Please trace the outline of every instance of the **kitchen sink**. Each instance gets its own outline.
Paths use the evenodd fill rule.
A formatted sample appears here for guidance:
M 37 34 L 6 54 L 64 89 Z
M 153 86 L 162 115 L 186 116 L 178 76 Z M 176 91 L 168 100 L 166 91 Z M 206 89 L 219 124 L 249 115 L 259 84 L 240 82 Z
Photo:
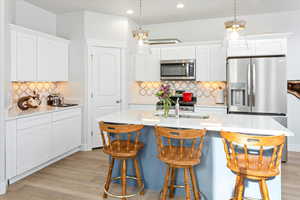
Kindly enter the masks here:
M 67 107 L 78 106 L 78 104 L 61 104 L 57 105 L 52 107 Z
M 209 115 L 205 115 L 193 114 L 180 114 L 179 117 L 180 118 L 196 119 L 208 119 L 210 118 Z M 168 118 L 169 117 L 170 118 L 174 118 L 178 117 L 174 114 L 169 114 Z M 164 116 L 163 113 L 156 113 L 155 116 L 163 117 Z

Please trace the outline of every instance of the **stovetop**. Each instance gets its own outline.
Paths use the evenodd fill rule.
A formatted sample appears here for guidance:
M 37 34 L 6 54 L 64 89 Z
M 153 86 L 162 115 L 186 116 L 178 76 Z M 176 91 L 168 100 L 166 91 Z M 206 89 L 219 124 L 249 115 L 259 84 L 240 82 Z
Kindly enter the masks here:
M 178 98 L 179 98 L 179 105 L 182 106 L 194 106 L 197 102 L 197 97 L 192 97 L 192 101 L 191 102 L 187 102 L 183 101 L 183 98 L 181 97 L 171 97 L 172 102 L 172 106 L 175 106 Z M 162 105 L 163 103 L 159 101 L 158 103 L 157 101 L 157 105 Z
M 172 104 L 170 109 L 175 109 L 175 106 L 178 98 L 179 98 L 179 100 L 180 110 L 185 111 L 190 111 L 194 112 L 195 110 L 195 106 L 197 102 L 197 98 L 195 97 L 193 97 L 191 102 L 187 102 L 183 101 L 183 98 L 182 97 L 171 97 L 172 101 Z M 163 103 L 159 101 L 158 103 L 157 101 L 156 109 L 158 110 L 162 110 L 163 108 Z

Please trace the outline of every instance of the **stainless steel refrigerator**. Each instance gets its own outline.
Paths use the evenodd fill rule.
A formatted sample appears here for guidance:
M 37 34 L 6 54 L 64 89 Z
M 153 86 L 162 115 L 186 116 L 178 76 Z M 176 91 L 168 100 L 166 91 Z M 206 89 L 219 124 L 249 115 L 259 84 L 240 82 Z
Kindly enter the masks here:
M 248 114 L 265 115 L 271 116 L 285 127 L 287 126 L 287 119 L 286 115 L 287 111 L 287 94 L 286 59 L 284 55 L 279 55 L 277 56 L 265 56 L 243 57 L 229 57 L 227 60 L 227 79 L 228 89 L 227 93 L 228 97 L 228 113 Z M 286 153 L 283 160 L 287 160 Z

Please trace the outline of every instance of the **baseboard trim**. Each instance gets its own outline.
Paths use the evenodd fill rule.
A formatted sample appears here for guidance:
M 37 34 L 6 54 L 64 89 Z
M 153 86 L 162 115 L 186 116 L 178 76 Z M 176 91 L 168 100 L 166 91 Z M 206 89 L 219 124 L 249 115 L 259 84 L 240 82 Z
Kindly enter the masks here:
M 80 151 L 92 151 L 92 147 L 91 149 L 88 144 L 82 144 L 80 147 Z
M 7 182 L 6 181 L 4 182 L 0 182 L 0 195 L 2 195 L 6 193 L 7 189 Z
M 77 147 L 73 149 L 64 154 L 53 159 L 39 166 L 25 172 L 10 179 L 9 180 L 9 184 L 12 184 L 32 174 L 52 164 L 69 156 L 75 153 L 80 151 L 81 149 L 81 147 Z
M 288 151 L 295 152 L 300 152 L 300 144 L 288 144 Z

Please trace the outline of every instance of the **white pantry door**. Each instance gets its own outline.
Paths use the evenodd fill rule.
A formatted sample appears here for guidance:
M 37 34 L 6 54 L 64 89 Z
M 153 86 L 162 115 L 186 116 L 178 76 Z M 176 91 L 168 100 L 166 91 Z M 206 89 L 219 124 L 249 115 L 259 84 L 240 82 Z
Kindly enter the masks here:
M 121 78 L 121 50 L 117 48 L 113 48 L 93 47 L 92 50 L 92 111 L 93 143 L 93 148 L 100 147 L 102 146 L 102 140 L 101 140 L 98 122 L 96 119 L 104 115 L 110 114 L 114 112 L 120 111 L 121 107 L 121 92 L 120 88 Z

